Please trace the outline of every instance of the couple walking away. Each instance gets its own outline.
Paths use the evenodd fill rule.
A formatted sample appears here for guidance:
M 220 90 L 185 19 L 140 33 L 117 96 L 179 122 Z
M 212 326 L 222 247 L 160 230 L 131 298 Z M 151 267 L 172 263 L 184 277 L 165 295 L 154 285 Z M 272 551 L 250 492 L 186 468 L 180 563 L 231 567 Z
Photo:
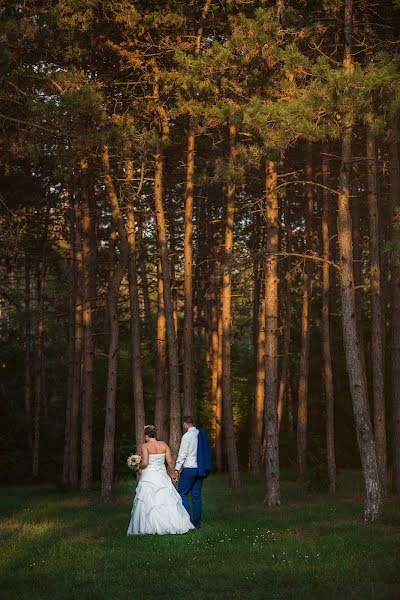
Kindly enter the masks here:
M 204 479 L 211 472 L 211 450 L 206 431 L 195 427 L 193 418 L 188 416 L 183 418 L 183 428 L 185 432 L 182 437 L 176 464 L 174 465 L 170 449 L 165 442 L 157 440 L 157 430 L 152 424 L 145 427 L 145 439 L 141 452 L 142 459 L 140 465 L 141 476 L 137 486 L 127 535 L 166 534 L 183 534 L 194 528 L 199 528 L 201 523 L 202 502 L 201 493 Z M 189 494 L 192 500 L 192 513 L 190 509 Z M 178 491 L 173 486 L 178 481 Z M 165 466 L 167 461 L 170 477 Z

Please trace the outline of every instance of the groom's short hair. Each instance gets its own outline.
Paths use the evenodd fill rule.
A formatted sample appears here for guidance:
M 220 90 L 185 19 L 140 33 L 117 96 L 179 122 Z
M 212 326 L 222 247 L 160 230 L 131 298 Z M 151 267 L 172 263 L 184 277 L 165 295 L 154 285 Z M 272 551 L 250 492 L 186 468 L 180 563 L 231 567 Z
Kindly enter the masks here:
M 191 416 L 183 416 L 182 421 L 182 422 L 193 425 L 195 424 L 194 418 Z

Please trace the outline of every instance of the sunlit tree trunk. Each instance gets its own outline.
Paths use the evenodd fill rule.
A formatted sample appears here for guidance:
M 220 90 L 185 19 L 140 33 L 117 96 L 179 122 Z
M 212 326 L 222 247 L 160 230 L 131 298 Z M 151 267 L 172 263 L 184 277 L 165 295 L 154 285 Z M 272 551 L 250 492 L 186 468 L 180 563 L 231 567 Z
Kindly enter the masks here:
M 252 427 L 250 440 L 250 471 L 255 474 L 260 472 L 261 449 L 263 428 L 264 410 L 265 374 L 265 354 L 266 324 L 265 297 L 263 294 L 259 312 L 259 320 L 257 346 L 256 365 L 256 383 L 255 396 L 253 410 Z
M 213 405 L 214 421 L 213 426 L 214 430 L 215 458 L 216 466 L 218 471 L 222 471 L 222 444 L 221 436 L 222 414 L 222 391 L 221 387 L 222 357 L 221 353 L 222 347 L 221 341 L 222 333 L 222 327 L 221 312 L 219 308 L 219 303 L 216 286 L 214 279 L 211 284 L 212 288 L 210 295 L 211 325 L 211 344 L 212 348 L 211 359 L 211 393 Z
M 183 402 L 183 413 L 191 416 L 194 412 L 194 392 L 193 369 L 193 274 L 192 270 L 193 256 L 192 246 L 193 220 L 194 173 L 195 169 L 195 133 L 191 124 L 189 121 L 187 141 L 187 163 L 184 224 L 184 322 L 183 347 L 184 351 L 183 362 L 184 395 Z
M 380 480 L 376 449 L 369 412 L 367 390 L 359 344 L 356 320 L 352 241 L 352 225 L 350 211 L 349 175 L 352 155 L 352 122 L 351 117 L 345 116 L 342 129 L 342 160 L 339 179 L 338 212 L 338 239 L 340 262 L 340 274 L 342 309 L 342 317 L 347 371 L 349 377 L 355 421 L 357 438 L 362 466 L 365 490 L 364 517 L 365 521 L 373 521 L 381 517 L 383 510 L 383 497 Z M 345 45 L 343 65 L 345 73 L 348 77 L 353 70 L 352 57 L 353 11 L 353 0 L 345 0 L 344 23 L 344 37 Z
M 285 205 L 285 218 L 286 252 L 288 255 L 285 262 L 286 266 L 286 270 L 284 286 L 284 296 L 285 300 L 284 313 L 284 336 L 281 373 L 278 396 L 278 426 L 280 428 L 283 415 L 284 401 L 287 392 L 289 372 L 290 345 L 291 337 L 292 307 L 292 278 L 291 267 L 292 237 L 292 228 L 289 210 L 289 200 Z
M 371 294 L 372 326 L 371 336 L 373 391 L 374 421 L 374 430 L 377 454 L 383 492 L 385 493 L 387 488 L 387 466 L 384 382 L 385 375 L 384 360 L 384 322 L 382 300 L 380 256 L 380 235 L 378 202 L 376 141 L 375 136 L 370 127 L 367 127 L 368 189 L 369 234 L 370 254 L 370 272 Z
M 330 242 L 329 219 L 329 205 L 331 200 L 331 196 L 329 192 L 329 165 L 327 157 L 328 147 L 324 145 L 323 163 L 322 167 L 323 173 L 323 186 L 322 235 L 323 257 L 324 261 L 322 267 L 322 338 L 323 366 L 325 397 L 326 413 L 325 418 L 328 478 L 329 480 L 329 491 L 333 494 L 336 490 L 336 472 L 335 449 L 334 424 L 334 401 L 333 380 L 331 350 L 330 319 L 329 315 L 331 283 L 330 278 Z
M 222 323 L 222 397 L 223 419 L 223 429 L 225 437 L 226 451 L 230 487 L 235 488 L 240 487 L 240 480 L 238 458 L 235 437 L 232 400 L 231 361 L 232 327 L 232 268 L 234 232 L 235 198 L 235 185 L 231 182 L 227 184 L 226 197 L 225 235 L 224 252 L 223 277 L 221 295 Z M 230 123 L 229 132 L 230 161 L 233 168 L 236 155 L 236 126 Z
M 151 307 L 148 279 L 146 269 L 147 256 L 146 249 L 146 244 L 143 235 L 143 219 L 142 210 L 139 208 L 137 215 L 138 235 L 138 263 L 144 306 L 144 310 L 145 332 L 152 347 L 153 345 L 153 325 Z
M 163 288 L 163 283 L 160 260 L 157 261 L 157 281 L 158 301 L 156 359 L 157 363 L 156 368 L 156 387 L 155 410 L 155 425 L 158 431 L 160 439 L 167 440 L 168 436 L 167 417 L 168 413 L 167 398 L 167 384 L 166 380 L 167 366 L 167 350 L 166 327 Z
M 306 260 L 304 266 L 303 289 L 303 301 L 301 323 L 301 348 L 299 372 L 298 401 L 297 432 L 297 448 L 298 470 L 300 478 L 304 478 L 307 470 L 307 432 L 308 410 L 308 388 L 309 366 L 310 330 L 310 316 L 312 285 L 312 260 Z M 313 209 L 313 191 L 312 184 L 307 182 L 306 195 L 306 253 L 312 252 L 312 231 Z M 312 150 L 310 141 L 307 145 L 306 180 L 310 183 L 313 179 Z
M 127 218 L 126 223 L 128 250 L 128 269 L 129 289 L 131 320 L 131 360 L 133 389 L 136 449 L 139 449 L 143 441 L 145 422 L 145 416 L 143 392 L 141 351 L 140 316 L 139 299 L 137 277 L 137 251 L 135 217 L 132 193 L 132 186 L 128 183 L 127 189 L 128 195 L 126 209 Z M 134 175 L 133 164 L 132 160 L 127 159 L 125 165 L 125 172 L 128 182 L 133 180 Z
M 267 160 L 265 179 L 266 207 L 265 211 L 266 229 L 265 296 L 266 326 L 265 395 L 265 433 L 266 447 L 265 456 L 266 478 L 266 494 L 263 502 L 268 506 L 280 506 L 280 480 L 279 447 L 278 413 L 277 409 L 278 393 L 278 319 L 279 315 L 278 300 L 279 285 L 278 262 L 279 240 L 279 212 L 277 184 L 277 168 L 275 162 Z
M 179 388 L 179 371 L 178 346 L 174 318 L 174 312 L 172 299 L 168 252 L 167 229 L 164 208 L 164 192 L 163 188 L 164 168 L 164 151 L 160 145 L 155 155 L 154 197 L 155 201 L 155 216 L 156 220 L 163 287 L 165 317 L 168 346 L 169 378 L 170 410 L 170 420 L 169 443 L 173 457 L 177 456 L 181 435 L 181 412 Z M 159 101 L 159 91 L 158 74 L 156 70 L 153 94 L 156 101 L 156 106 L 162 123 L 162 143 L 166 144 L 169 139 L 169 127 L 167 115 Z

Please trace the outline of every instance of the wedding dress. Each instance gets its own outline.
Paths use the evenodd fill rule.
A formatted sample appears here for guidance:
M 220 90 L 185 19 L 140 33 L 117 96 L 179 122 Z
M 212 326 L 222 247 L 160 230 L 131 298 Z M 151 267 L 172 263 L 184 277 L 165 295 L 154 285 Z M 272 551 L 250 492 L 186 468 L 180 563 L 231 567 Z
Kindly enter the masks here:
M 143 470 L 136 489 L 136 493 L 133 503 L 130 522 L 127 535 L 163 534 L 183 534 L 194 528 L 187 512 L 183 506 L 181 498 L 167 473 L 165 465 L 165 454 L 149 454 L 149 465 Z

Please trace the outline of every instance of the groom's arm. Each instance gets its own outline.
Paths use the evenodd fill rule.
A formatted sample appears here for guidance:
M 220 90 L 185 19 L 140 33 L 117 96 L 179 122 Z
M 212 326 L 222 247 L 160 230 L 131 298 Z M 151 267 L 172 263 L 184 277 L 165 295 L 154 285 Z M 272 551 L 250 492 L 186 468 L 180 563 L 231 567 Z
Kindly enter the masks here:
M 181 442 L 175 467 L 175 472 L 176 476 L 177 476 L 183 465 L 186 458 L 188 454 L 188 446 L 189 440 L 188 435 L 184 434 L 181 440 Z

